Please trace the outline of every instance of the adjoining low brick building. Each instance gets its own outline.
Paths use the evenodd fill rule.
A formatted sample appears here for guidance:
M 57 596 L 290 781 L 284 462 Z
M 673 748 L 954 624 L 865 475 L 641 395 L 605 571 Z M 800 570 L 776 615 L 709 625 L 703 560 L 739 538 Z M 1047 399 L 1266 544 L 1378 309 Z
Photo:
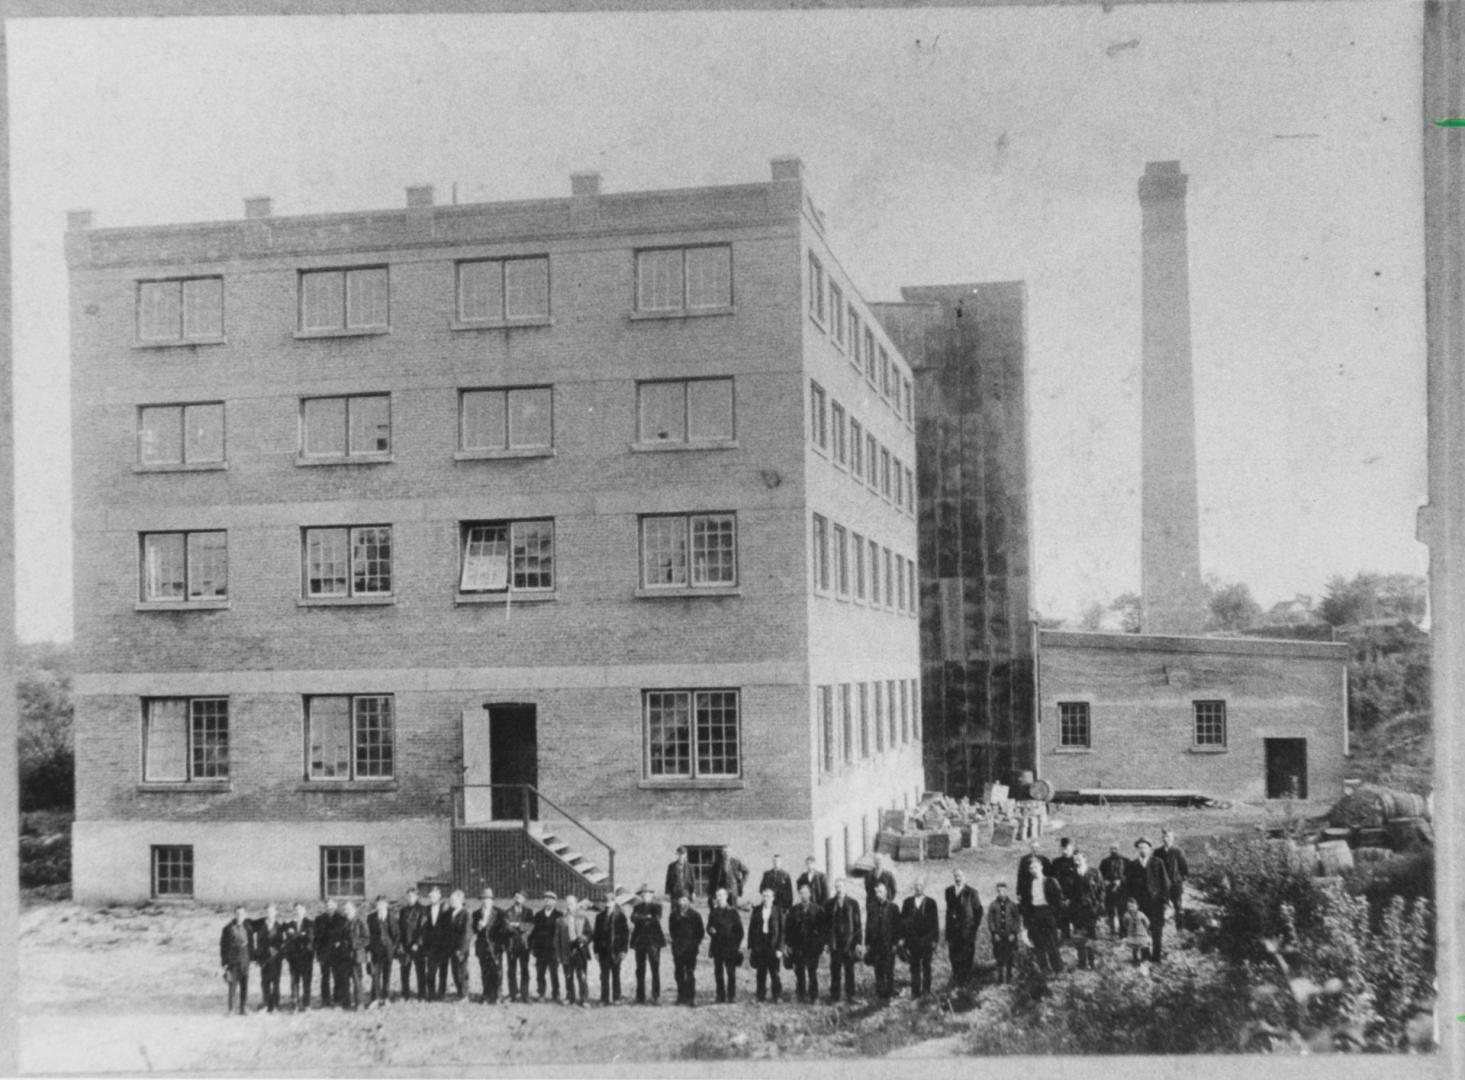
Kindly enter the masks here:
M 391 893 L 428 876 L 529 888 L 605 888 L 611 847 L 617 884 L 657 883 L 677 843 L 690 845 L 701 868 L 722 843 L 757 870 L 777 851 L 794 866 L 812 852 L 836 874 L 872 839 L 879 809 L 909 804 L 922 788 L 912 374 L 828 247 L 796 159 L 776 159 L 769 183 L 603 195 L 596 175 L 576 175 L 569 199 L 435 207 L 430 188 L 410 188 L 405 210 L 280 218 L 252 199 L 242 221 L 106 230 L 75 214 L 70 229 L 77 656 L 75 894 L 82 901 L 167 895 L 219 899 Z
M 1040 631 L 1038 654 L 1039 729 L 1036 773 L 1059 791 L 1086 789 L 1191 789 L 1219 798 L 1253 801 L 1290 797 L 1327 801 L 1341 795 L 1347 751 L 1347 645 L 1326 642 Z

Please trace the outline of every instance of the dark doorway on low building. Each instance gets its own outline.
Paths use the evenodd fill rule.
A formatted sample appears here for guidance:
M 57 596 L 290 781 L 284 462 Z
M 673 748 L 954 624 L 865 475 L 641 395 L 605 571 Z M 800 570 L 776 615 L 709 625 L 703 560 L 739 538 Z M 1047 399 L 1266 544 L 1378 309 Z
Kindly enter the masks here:
M 493 820 L 521 819 L 525 816 L 524 791 L 515 785 L 538 786 L 537 731 L 537 709 L 535 704 L 511 704 L 492 704 L 488 706 L 490 749 L 490 782 L 494 785 L 491 810 Z M 530 792 L 527 813 L 530 820 L 537 820 L 537 797 Z
M 1307 740 L 1302 738 L 1270 738 L 1265 740 L 1266 797 L 1270 799 L 1308 799 L 1307 764 Z

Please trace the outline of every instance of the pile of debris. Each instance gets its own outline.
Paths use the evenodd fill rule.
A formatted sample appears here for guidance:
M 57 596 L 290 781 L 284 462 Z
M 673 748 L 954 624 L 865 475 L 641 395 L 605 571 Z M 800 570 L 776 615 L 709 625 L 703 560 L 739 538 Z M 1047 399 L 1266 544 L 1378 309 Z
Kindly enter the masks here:
M 1324 820 L 1314 822 L 1312 828 L 1299 831 L 1285 827 L 1274 827 L 1267 832 L 1270 837 L 1285 844 L 1305 863 L 1311 860 L 1316 873 L 1327 877 L 1352 869 L 1356 863 L 1386 861 L 1396 854 L 1434 847 L 1431 809 L 1427 797 L 1371 785 L 1353 786 L 1329 811 Z
M 886 854 L 898 861 L 923 861 L 927 859 L 947 859 L 961 849 L 988 846 L 1004 847 L 1043 835 L 1048 818 L 1048 802 L 1034 795 L 1048 793 L 1030 782 L 1019 789 L 1025 798 L 1013 798 L 1014 790 L 1005 784 L 986 784 L 981 800 L 955 799 L 939 792 L 925 792 L 915 809 L 882 811 L 880 825 L 873 852 Z M 874 859 L 868 852 L 852 868 L 857 875 L 873 869 Z

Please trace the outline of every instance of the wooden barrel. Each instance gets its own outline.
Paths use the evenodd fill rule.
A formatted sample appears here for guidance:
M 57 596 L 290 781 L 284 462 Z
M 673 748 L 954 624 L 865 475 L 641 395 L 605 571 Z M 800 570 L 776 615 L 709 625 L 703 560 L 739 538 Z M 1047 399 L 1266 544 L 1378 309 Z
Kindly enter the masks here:
M 1390 861 L 1394 856 L 1394 852 L 1387 847 L 1375 846 L 1361 846 L 1353 850 L 1353 856 L 1356 863 L 1360 865 Z
M 1327 840 L 1317 845 L 1318 873 L 1322 876 L 1336 876 L 1355 867 L 1352 850 L 1344 840 Z
M 1054 789 L 1051 783 L 1045 780 L 1037 780 L 1028 785 L 1029 797 L 1040 802 L 1046 802 L 1052 799 Z

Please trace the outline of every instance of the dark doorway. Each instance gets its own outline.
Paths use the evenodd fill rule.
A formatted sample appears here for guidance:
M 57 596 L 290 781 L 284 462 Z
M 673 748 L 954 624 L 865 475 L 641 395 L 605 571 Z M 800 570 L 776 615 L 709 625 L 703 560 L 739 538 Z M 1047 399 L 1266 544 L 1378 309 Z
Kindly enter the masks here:
M 1307 740 L 1299 738 L 1265 739 L 1266 796 L 1270 799 L 1294 798 L 1308 799 L 1307 768 Z
M 522 819 L 525 815 L 525 794 L 521 788 L 497 785 L 537 785 L 537 710 L 534 704 L 492 704 L 488 707 L 490 747 L 490 782 L 495 786 L 492 792 L 491 817 L 495 820 Z M 537 821 L 537 799 L 531 792 L 528 796 L 528 818 Z

